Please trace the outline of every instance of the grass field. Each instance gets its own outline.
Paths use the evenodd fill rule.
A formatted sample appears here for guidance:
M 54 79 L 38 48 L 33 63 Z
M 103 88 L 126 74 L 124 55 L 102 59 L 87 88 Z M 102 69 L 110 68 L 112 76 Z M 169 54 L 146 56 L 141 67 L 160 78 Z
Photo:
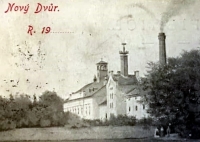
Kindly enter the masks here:
M 103 126 L 99 127 L 91 127 L 87 128 L 71 129 L 63 127 L 43 128 L 29 128 L 17 129 L 8 131 L 0 132 L 0 141 L 28 141 L 35 141 L 44 140 L 48 141 L 73 140 L 79 140 L 83 141 L 83 139 L 88 139 L 86 140 L 93 139 L 114 139 L 133 138 L 138 139 L 150 137 L 153 137 L 154 132 L 154 128 L 150 126 L 150 129 L 144 129 L 138 126 L 123 126 L 119 127 L 109 126 Z

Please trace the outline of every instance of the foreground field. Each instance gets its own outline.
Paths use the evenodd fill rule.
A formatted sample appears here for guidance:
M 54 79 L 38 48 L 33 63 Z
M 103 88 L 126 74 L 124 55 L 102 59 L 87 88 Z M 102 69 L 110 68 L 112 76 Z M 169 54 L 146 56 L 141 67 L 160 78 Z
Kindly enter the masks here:
M 17 129 L 8 131 L 0 132 L 0 141 L 19 141 L 26 140 L 24 141 L 30 140 L 34 141 L 43 140 L 59 140 L 71 140 L 96 139 L 115 139 L 132 138 L 139 139 L 150 137 L 152 137 L 154 132 L 154 128 L 150 126 L 150 129 L 144 129 L 138 126 L 130 127 L 132 126 L 126 126 L 118 127 L 111 126 L 107 127 L 99 127 L 81 128 L 77 129 L 61 128 L 56 127 L 52 128 L 29 128 Z

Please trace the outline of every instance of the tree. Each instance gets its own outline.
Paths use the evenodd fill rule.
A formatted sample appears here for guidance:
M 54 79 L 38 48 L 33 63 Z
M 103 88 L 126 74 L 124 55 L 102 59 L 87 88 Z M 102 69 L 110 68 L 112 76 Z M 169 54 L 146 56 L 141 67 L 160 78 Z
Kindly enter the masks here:
M 148 112 L 160 122 L 162 122 L 162 125 L 167 125 L 171 122 L 175 127 L 177 132 L 190 132 L 194 130 L 200 132 L 200 50 L 192 50 L 188 52 L 184 51 L 180 57 L 174 58 L 168 58 L 168 65 L 162 66 L 156 63 L 149 63 L 149 70 L 147 74 L 145 79 L 143 79 L 142 84 L 144 99 L 149 105 L 149 109 Z
M 61 126 L 65 124 L 64 116 L 63 105 L 64 100 L 60 98 L 56 93 L 56 92 L 45 91 L 40 97 L 39 102 L 39 106 L 40 104 L 43 108 L 40 110 L 44 113 L 42 113 L 42 118 L 40 124 L 40 126 L 44 127 L 49 126 Z
M 64 103 L 63 99 L 58 96 L 56 92 L 46 91 L 40 96 L 39 103 L 41 104 L 52 109 L 54 111 L 63 111 L 63 101 Z

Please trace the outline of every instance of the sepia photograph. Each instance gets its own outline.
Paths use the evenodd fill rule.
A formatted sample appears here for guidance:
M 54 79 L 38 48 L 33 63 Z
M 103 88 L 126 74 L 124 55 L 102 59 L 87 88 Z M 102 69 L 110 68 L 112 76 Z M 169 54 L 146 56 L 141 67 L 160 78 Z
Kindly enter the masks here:
M 168 141 L 179 142 L 183 141 L 200 142 L 200 20 L 200 0 L 77 0 L 33 0 L 0 0 L 0 67 L 0 142 L 116 142 L 161 142 Z

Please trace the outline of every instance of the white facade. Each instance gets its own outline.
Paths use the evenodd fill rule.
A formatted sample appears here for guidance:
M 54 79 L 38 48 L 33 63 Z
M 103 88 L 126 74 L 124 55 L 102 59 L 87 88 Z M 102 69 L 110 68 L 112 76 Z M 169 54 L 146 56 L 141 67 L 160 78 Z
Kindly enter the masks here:
M 107 105 L 106 104 L 104 105 L 100 105 L 99 110 L 99 119 L 102 121 L 106 121 L 108 116 L 107 115 Z
M 66 112 L 68 111 L 77 115 L 84 119 L 99 119 L 99 112 L 98 105 L 93 98 L 83 98 L 81 99 L 70 101 L 64 104 L 64 111 Z
M 109 120 L 111 114 L 112 115 L 116 116 L 120 115 L 135 116 L 137 120 L 138 119 L 141 119 L 145 117 L 148 117 L 147 110 L 147 106 L 139 102 L 141 99 L 140 93 L 137 89 L 137 83 L 134 84 L 134 79 L 136 83 L 137 82 L 139 81 L 138 74 L 138 70 L 134 75 L 127 77 L 126 78 L 118 74 L 115 75 L 114 76 L 112 72 L 109 77 L 108 82 L 106 86 L 107 94 L 107 115 Z M 120 85 L 120 80 L 122 80 L 122 83 L 126 82 L 130 82 L 129 83 L 123 84 Z
M 137 120 L 138 119 L 147 118 L 148 116 L 146 109 L 147 111 L 147 105 L 144 104 L 139 102 L 141 99 L 141 97 L 139 96 L 134 96 L 136 97 L 131 97 L 126 99 L 126 112 L 127 116 L 135 116 Z

